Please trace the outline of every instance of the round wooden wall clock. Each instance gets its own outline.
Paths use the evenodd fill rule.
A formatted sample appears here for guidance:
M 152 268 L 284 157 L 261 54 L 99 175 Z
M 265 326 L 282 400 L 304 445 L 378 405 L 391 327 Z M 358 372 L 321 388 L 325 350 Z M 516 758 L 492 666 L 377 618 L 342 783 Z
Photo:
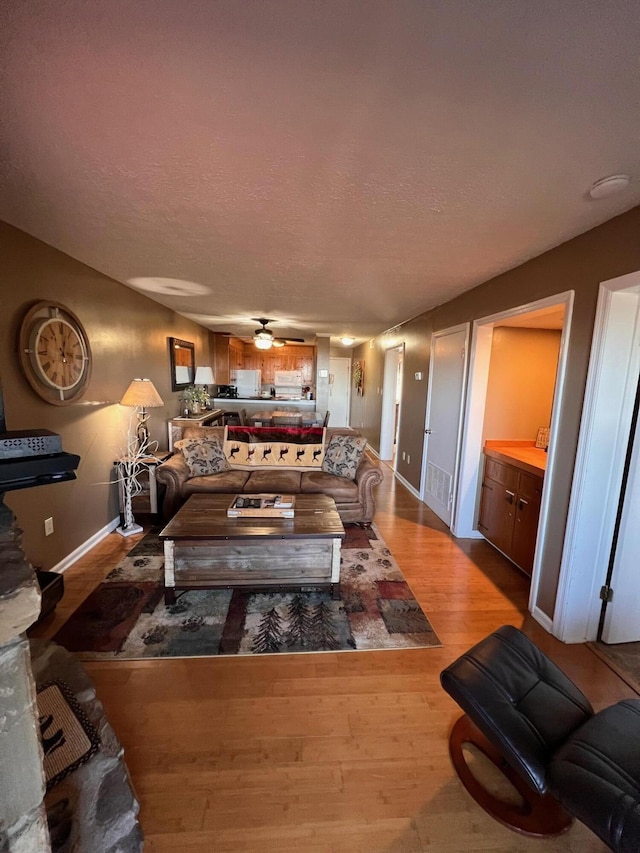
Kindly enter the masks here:
M 55 405 L 66 405 L 78 399 L 85 392 L 91 373 L 91 352 L 86 332 L 77 317 L 60 303 L 48 300 L 39 302 L 30 309 L 21 324 L 19 340 L 20 361 L 26 377 L 34 391 L 46 401 Z

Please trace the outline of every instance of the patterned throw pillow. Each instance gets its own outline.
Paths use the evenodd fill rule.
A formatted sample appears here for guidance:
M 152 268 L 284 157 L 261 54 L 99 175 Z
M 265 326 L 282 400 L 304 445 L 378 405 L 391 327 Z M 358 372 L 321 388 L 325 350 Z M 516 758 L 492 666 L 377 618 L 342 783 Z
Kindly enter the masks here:
M 218 438 L 214 436 L 205 436 L 207 437 L 190 438 L 179 440 L 173 445 L 183 453 L 192 476 L 202 476 L 219 473 L 230 469 L 225 457 L 222 446 Z
M 330 440 L 325 453 L 322 468 L 324 472 L 342 477 L 351 480 L 355 479 L 361 456 L 365 449 L 367 441 L 363 436 L 333 435 Z

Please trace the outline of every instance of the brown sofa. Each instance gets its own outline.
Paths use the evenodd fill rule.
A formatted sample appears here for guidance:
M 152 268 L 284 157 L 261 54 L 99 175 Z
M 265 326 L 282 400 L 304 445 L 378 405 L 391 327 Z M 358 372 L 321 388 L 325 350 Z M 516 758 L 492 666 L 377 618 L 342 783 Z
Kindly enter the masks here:
M 250 493 L 306 494 L 321 493 L 333 497 L 343 523 L 371 524 L 375 512 L 374 487 L 384 480 L 382 472 L 364 452 L 361 457 L 355 480 L 350 480 L 320 471 L 301 471 L 264 468 L 252 471 L 234 469 L 204 476 L 192 476 L 182 453 L 177 451 L 172 457 L 157 468 L 157 481 L 166 487 L 162 510 L 164 519 L 170 519 L 190 495 L 198 493 Z M 184 430 L 183 438 L 199 437 L 207 434 L 216 435 L 222 443 L 224 435 L 224 427 L 189 427 Z M 355 435 L 354 431 L 349 429 L 327 428 L 325 442 L 334 434 Z

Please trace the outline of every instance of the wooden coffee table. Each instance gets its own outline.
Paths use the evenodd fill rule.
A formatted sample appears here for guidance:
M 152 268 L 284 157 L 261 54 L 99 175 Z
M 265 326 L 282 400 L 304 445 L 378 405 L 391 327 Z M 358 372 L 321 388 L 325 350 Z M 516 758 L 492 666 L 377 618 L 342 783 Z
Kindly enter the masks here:
M 345 532 L 333 499 L 325 495 L 296 495 L 294 518 L 228 518 L 226 512 L 234 494 L 196 494 L 191 496 L 159 535 L 164 542 L 165 568 L 164 572 L 165 604 L 176 603 L 175 590 L 210 588 L 288 588 L 325 587 L 330 589 L 334 599 L 339 598 L 340 566 L 340 551 Z

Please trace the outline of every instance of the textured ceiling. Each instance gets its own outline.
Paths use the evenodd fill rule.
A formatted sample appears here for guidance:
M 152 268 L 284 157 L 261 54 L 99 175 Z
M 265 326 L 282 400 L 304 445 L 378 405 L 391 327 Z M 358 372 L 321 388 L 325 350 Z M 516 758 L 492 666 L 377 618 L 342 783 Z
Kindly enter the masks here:
M 0 5 L 0 218 L 209 327 L 247 335 L 256 325 L 250 317 L 274 317 L 274 334 L 301 337 L 351 333 L 361 342 L 640 203 L 640 18 L 636 0 L 182 0 L 5 0 Z M 586 193 L 593 180 L 623 172 L 634 178 L 626 193 L 595 203 Z

